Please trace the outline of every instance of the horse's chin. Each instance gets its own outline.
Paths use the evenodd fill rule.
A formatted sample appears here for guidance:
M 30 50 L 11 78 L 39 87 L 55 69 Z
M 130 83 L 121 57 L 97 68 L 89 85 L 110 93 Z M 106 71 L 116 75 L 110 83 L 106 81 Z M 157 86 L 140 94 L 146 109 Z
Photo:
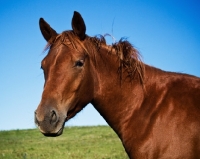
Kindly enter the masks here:
M 64 128 L 64 126 L 62 126 L 57 132 L 53 133 L 40 132 L 45 136 L 48 137 L 56 137 L 62 135 Z
M 65 122 L 63 123 L 61 125 L 61 122 L 59 127 L 58 125 L 56 129 L 53 129 L 55 130 L 45 127 L 46 128 L 38 126 L 39 129 L 42 134 L 47 137 L 56 137 L 62 135 L 64 128 Z

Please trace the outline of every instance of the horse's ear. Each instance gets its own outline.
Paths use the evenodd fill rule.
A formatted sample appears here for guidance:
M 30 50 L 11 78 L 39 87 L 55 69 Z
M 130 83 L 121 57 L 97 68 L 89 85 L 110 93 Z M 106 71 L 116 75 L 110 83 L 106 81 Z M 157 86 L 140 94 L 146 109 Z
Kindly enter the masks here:
M 58 35 L 56 31 L 50 27 L 50 25 L 42 18 L 40 18 L 39 23 L 40 29 L 43 36 L 47 42 L 53 37 Z
M 74 33 L 81 39 L 79 40 L 84 40 L 85 36 L 86 28 L 84 21 L 82 17 L 79 12 L 74 11 L 74 14 L 72 20 L 72 26 Z

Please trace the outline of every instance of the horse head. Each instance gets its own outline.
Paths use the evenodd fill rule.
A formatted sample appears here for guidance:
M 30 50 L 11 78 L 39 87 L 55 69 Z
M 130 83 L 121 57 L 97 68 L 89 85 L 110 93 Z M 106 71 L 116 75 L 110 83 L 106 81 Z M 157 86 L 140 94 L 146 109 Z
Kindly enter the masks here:
M 93 80 L 89 62 L 89 57 L 87 51 L 82 43 L 83 43 L 86 38 L 86 33 L 85 35 L 86 27 L 84 21 L 80 14 L 75 11 L 72 20 L 72 26 L 73 30 L 64 32 L 59 34 L 53 29 L 50 26 L 45 20 L 41 18 L 39 22 L 41 32 L 43 36 L 48 43 L 47 46 L 49 49 L 47 56 L 43 59 L 41 63 L 41 67 L 44 73 L 45 82 L 41 101 L 38 107 L 35 112 L 35 122 L 38 126 L 41 132 L 46 136 L 56 136 L 61 135 L 64 127 L 65 122 L 74 116 L 88 104 L 92 100 L 93 96 Z

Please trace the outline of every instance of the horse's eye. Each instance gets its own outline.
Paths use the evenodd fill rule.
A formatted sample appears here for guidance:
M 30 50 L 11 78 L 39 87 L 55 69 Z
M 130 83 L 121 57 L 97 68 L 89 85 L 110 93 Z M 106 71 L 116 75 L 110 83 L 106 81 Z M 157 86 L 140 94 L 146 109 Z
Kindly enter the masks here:
M 84 63 L 84 60 L 78 60 L 77 62 L 76 60 L 75 66 L 78 67 L 82 67 Z

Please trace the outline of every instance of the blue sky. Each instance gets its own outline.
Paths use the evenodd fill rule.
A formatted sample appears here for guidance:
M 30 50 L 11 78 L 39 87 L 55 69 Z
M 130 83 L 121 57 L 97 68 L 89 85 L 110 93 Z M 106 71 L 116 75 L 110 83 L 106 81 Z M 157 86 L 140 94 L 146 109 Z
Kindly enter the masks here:
M 34 111 L 37 107 L 40 101 L 44 82 L 42 70 L 40 68 L 40 63 L 45 55 L 42 51 L 46 43 L 40 32 L 38 22 L 41 16 L 59 33 L 65 30 L 71 29 L 71 20 L 74 10 L 81 13 L 85 21 L 88 35 L 93 36 L 99 34 L 111 33 L 117 41 L 122 37 L 127 37 L 130 42 L 139 50 L 145 63 L 165 70 L 191 74 L 200 77 L 200 0 L 153 0 L 149 1 L 141 0 L 114 0 L 110 1 L 104 0 L 95 1 L 89 0 L 82 1 L 64 0 L 56 1 L 50 0 L 36 1 L 8 0 L 1 0 L 0 3 L 0 67 L 0 106 L 1 110 L 0 121 L 0 130 L 23 129 L 35 128 L 34 119 Z M 80 125 L 101 125 L 106 123 L 91 105 L 89 105 L 74 118 L 66 124 L 71 126 Z M 107 38 L 108 42 L 112 42 L 111 38 Z

